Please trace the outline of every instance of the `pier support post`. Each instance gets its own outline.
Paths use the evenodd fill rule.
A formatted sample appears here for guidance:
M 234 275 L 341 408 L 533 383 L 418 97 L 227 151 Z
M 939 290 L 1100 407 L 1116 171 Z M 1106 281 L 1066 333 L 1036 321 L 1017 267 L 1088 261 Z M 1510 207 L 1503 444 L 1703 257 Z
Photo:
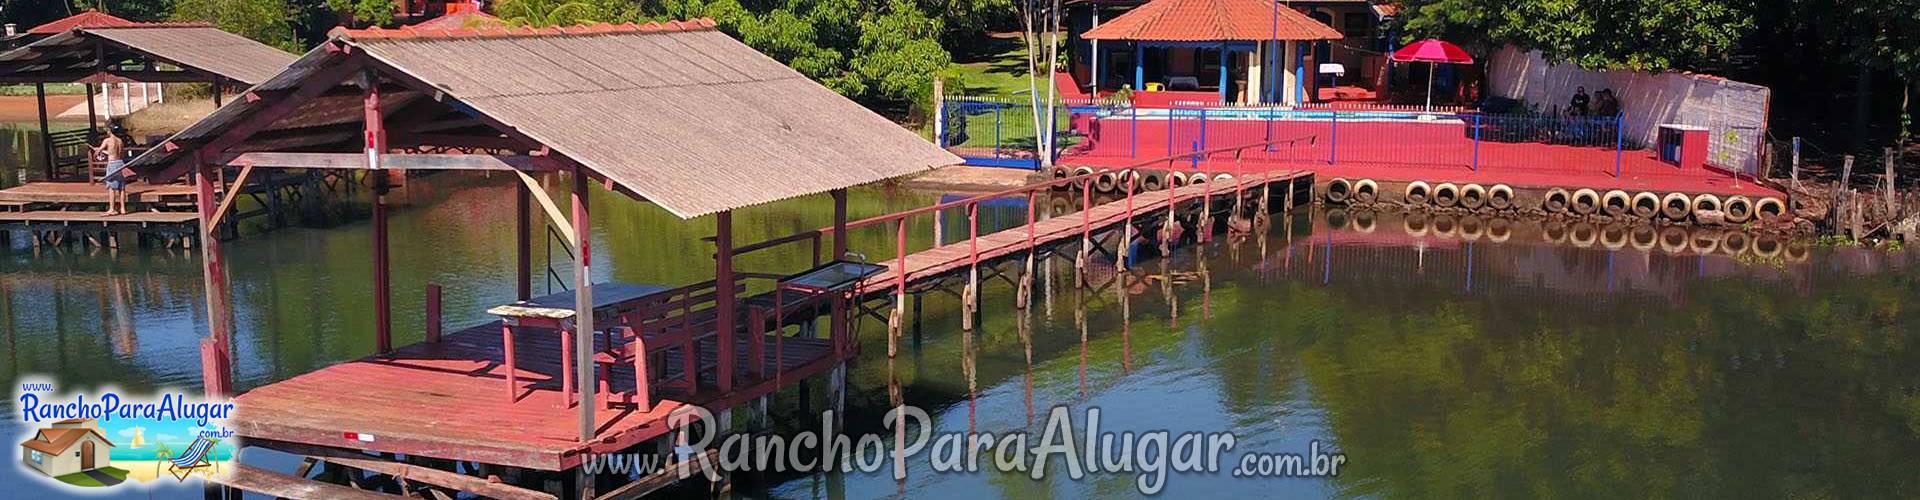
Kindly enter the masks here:
M 369 70 L 363 74 L 363 102 L 365 141 L 365 148 L 369 169 L 372 174 L 374 194 L 372 209 L 372 237 L 374 298 L 377 353 L 385 354 L 391 351 L 391 287 L 389 269 L 387 203 L 388 177 L 381 168 L 380 155 L 384 154 L 387 143 L 383 117 L 380 107 L 379 77 Z M 219 90 L 217 84 L 214 91 L 217 97 Z M 236 185 L 228 189 L 241 189 Z
M 516 202 L 515 206 L 516 220 L 516 299 L 523 301 L 531 298 L 531 266 L 530 251 L 531 235 L 530 198 L 529 185 L 516 186 Z
M 231 366 L 227 285 L 219 239 L 214 236 L 215 228 L 205 222 L 211 218 L 214 211 L 215 195 L 213 189 L 217 167 L 201 161 L 196 167 L 196 207 L 200 216 L 201 253 L 203 264 L 203 284 L 208 316 L 209 336 L 201 342 L 203 388 L 210 399 L 232 395 L 230 368 Z
M 42 141 L 41 150 L 46 179 L 53 180 L 55 176 L 54 155 L 54 148 L 50 136 L 50 130 L 46 99 L 45 83 L 35 83 L 38 112 L 38 120 Z
M 847 190 L 843 188 L 831 191 L 834 207 L 832 255 L 827 261 L 837 261 L 847 258 L 849 238 L 847 234 Z M 851 342 L 840 344 L 844 336 L 853 334 L 847 330 L 848 325 L 844 314 L 832 314 L 829 320 L 829 328 L 835 344 L 852 346 Z M 814 322 L 810 320 L 802 326 L 802 335 L 812 337 Z M 835 297 L 836 305 L 845 299 Z
M 731 211 L 723 211 L 716 214 L 716 301 L 715 310 L 717 314 L 717 371 L 716 378 L 718 389 L 723 393 L 731 391 L 734 372 L 734 351 L 736 346 L 734 341 L 735 283 L 732 263 L 733 255 L 733 245 L 731 231 Z
M 831 422 L 832 432 L 837 433 L 844 431 L 846 392 L 847 363 L 843 361 L 836 364 L 829 374 L 829 390 L 827 403 L 832 414 Z
M 591 270 L 590 221 L 588 206 L 588 171 L 576 163 L 572 172 L 571 217 L 576 241 L 575 264 L 575 307 L 574 378 L 581 396 L 579 404 L 579 440 L 583 442 L 591 441 L 596 433 L 594 414 L 597 388 L 594 355 L 593 279 Z M 730 308 L 721 310 L 721 328 L 731 328 Z M 718 288 L 730 302 L 732 286 L 730 279 Z M 722 346 L 731 346 L 729 330 L 723 330 L 721 338 Z M 722 349 L 721 353 L 722 367 L 732 358 L 728 350 Z M 727 213 L 723 211 L 721 220 L 725 222 Z M 723 374 L 722 385 L 727 380 Z

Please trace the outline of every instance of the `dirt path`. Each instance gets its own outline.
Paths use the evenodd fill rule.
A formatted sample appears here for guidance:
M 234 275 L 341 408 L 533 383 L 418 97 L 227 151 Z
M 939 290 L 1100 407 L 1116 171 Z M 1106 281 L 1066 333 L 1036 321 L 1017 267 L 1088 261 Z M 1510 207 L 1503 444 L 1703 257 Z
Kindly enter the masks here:
M 0 96 L 0 122 L 37 123 L 38 117 L 37 98 L 31 94 L 22 96 Z M 55 121 L 84 121 L 85 116 L 64 118 L 54 117 L 60 112 L 85 102 L 86 95 L 48 95 L 47 100 L 49 119 Z

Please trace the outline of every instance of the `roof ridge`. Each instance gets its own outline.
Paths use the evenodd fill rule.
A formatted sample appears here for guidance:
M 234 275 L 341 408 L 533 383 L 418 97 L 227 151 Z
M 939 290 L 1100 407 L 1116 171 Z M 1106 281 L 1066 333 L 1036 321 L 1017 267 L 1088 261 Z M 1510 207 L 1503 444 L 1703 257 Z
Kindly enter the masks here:
M 216 26 L 208 22 L 194 21 L 164 21 L 160 22 L 139 22 L 129 25 L 87 26 L 76 28 L 86 30 L 113 29 L 163 28 L 212 28 Z
M 356 41 L 399 39 L 449 39 L 572 36 L 585 36 L 607 34 L 678 32 L 712 30 L 718 25 L 712 18 L 704 17 L 688 20 L 652 21 L 642 24 L 628 22 L 617 24 L 602 22 L 538 28 L 522 26 L 512 27 L 483 27 L 450 29 L 405 27 L 390 29 L 375 27 L 363 29 L 334 28 L 329 34 L 332 38 Z

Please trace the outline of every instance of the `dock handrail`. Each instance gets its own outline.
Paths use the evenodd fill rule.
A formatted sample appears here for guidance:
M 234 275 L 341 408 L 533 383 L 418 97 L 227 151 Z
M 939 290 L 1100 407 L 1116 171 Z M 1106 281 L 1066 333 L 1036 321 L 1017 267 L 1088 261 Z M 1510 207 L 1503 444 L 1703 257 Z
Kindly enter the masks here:
M 1098 171 L 1090 173 L 1059 178 L 899 212 L 850 221 L 846 225 L 848 230 L 874 225 L 961 206 L 979 203 L 983 201 L 1052 188 L 1058 186 L 1090 181 L 1105 172 Z M 1232 152 L 1236 161 L 1247 150 L 1254 148 L 1269 148 L 1283 145 L 1292 146 L 1303 142 L 1309 145 L 1316 144 L 1317 136 L 1310 134 L 1298 137 L 1178 153 L 1136 162 L 1116 169 L 1122 171 L 1152 166 L 1166 162 L 1170 170 L 1172 162 L 1195 158 L 1206 159 L 1220 154 Z M 812 241 L 814 266 L 821 263 L 821 239 L 834 231 L 832 225 L 821 228 L 738 246 L 732 250 L 735 257 L 757 251 L 802 241 Z M 711 241 L 710 237 L 703 239 Z

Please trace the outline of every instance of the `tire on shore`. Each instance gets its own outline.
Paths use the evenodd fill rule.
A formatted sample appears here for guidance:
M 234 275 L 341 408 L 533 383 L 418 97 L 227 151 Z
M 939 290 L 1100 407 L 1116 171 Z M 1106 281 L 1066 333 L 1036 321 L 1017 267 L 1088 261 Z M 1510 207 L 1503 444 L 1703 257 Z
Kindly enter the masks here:
M 1478 210 L 1486 204 L 1487 200 L 1487 192 L 1485 188 L 1478 184 L 1469 183 L 1461 187 L 1459 205 L 1470 210 Z
M 1692 201 L 1692 211 L 1696 217 L 1703 211 L 1721 211 L 1724 206 L 1722 201 L 1718 196 L 1703 193 L 1694 197 Z
M 1410 205 L 1425 205 L 1430 201 L 1432 193 L 1432 189 L 1427 183 L 1420 181 L 1411 181 L 1407 186 L 1404 192 L 1403 201 Z
M 1459 201 L 1460 195 L 1460 191 L 1459 187 L 1451 183 L 1441 183 L 1434 186 L 1432 198 L 1434 205 L 1444 208 L 1452 207 Z
M 1056 165 L 1050 169 L 1049 176 L 1053 181 L 1057 181 L 1068 178 L 1072 175 L 1071 171 L 1068 167 Z M 1059 183 L 1052 186 L 1052 190 L 1064 190 L 1069 189 L 1069 183 Z
M 1724 200 L 1723 209 L 1726 222 L 1733 224 L 1741 224 L 1746 222 L 1751 219 L 1754 214 L 1754 204 L 1745 196 L 1733 195 Z
M 1763 234 L 1754 238 L 1752 245 L 1753 254 L 1762 258 L 1769 259 L 1779 258 L 1784 246 L 1777 237 L 1770 235 Z
M 1596 212 L 1600 208 L 1601 200 L 1599 193 L 1594 190 L 1586 188 L 1581 188 L 1573 193 L 1569 208 L 1575 213 L 1582 215 L 1590 215 Z
M 1090 167 L 1082 166 L 1074 168 L 1072 177 L 1078 177 L 1090 175 L 1095 173 L 1095 170 Z M 1069 183 L 1070 188 L 1078 189 L 1081 184 L 1080 182 L 1076 182 L 1072 183 Z
M 1693 211 L 1691 198 L 1682 193 L 1670 193 L 1661 199 L 1661 216 L 1674 221 L 1683 221 L 1688 220 Z
M 1542 224 L 1542 239 L 1550 243 L 1565 243 L 1568 237 L 1568 226 L 1563 222 L 1555 220 L 1550 220 Z
M 1354 231 L 1364 234 L 1372 234 L 1377 228 L 1377 222 L 1374 212 L 1367 210 L 1361 210 L 1350 213 L 1351 222 L 1350 225 Z
M 1551 214 L 1565 213 L 1571 203 L 1571 196 L 1569 192 L 1562 188 L 1551 188 L 1543 195 L 1542 202 L 1542 208 L 1547 212 Z
M 1143 173 L 1129 170 L 1129 174 L 1133 179 L 1134 182 L 1132 188 L 1137 192 L 1156 191 L 1165 187 L 1165 172 L 1161 171 L 1148 170 Z M 1125 190 L 1124 184 L 1121 190 Z
M 1602 195 L 1601 202 L 1602 211 L 1610 216 L 1617 217 L 1625 215 L 1631 211 L 1631 196 L 1626 191 L 1620 190 L 1610 190 Z
M 1657 194 L 1650 192 L 1640 192 L 1632 196 L 1630 203 L 1632 208 L 1632 213 L 1639 218 L 1651 220 L 1659 215 L 1660 209 L 1660 198 Z
M 1771 197 L 1763 197 L 1756 201 L 1754 205 L 1754 214 L 1762 219 L 1775 218 L 1787 213 L 1787 204 L 1777 198 Z
M 1111 193 L 1115 190 L 1118 178 L 1118 174 L 1114 171 L 1110 170 L 1103 170 L 1094 178 L 1094 189 L 1099 193 Z
M 1325 198 L 1329 203 L 1343 204 L 1347 203 L 1353 192 L 1353 186 L 1351 182 L 1343 178 L 1335 178 L 1329 181 L 1325 189 Z
M 1176 171 L 1170 171 L 1167 175 L 1168 181 L 1172 187 L 1183 187 L 1187 185 L 1189 176 L 1185 173 Z
M 1504 210 L 1510 208 L 1514 205 L 1514 191 L 1511 187 L 1504 184 L 1496 184 L 1488 189 L 1488 206 L 1497 210 Z
M 1363 179 L 1354 183 L 1353 188 L 1353 201 L 1364 204 L 1371 204 L 1377 201 L 1378 197 L 1378 185 L 1374 180 L 1368 179 Z

